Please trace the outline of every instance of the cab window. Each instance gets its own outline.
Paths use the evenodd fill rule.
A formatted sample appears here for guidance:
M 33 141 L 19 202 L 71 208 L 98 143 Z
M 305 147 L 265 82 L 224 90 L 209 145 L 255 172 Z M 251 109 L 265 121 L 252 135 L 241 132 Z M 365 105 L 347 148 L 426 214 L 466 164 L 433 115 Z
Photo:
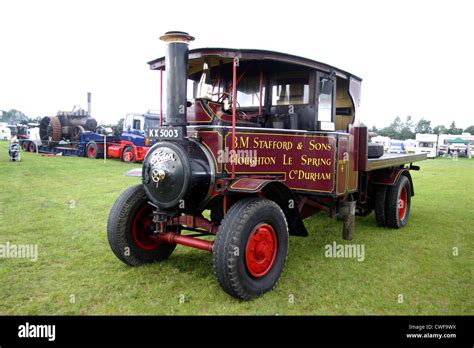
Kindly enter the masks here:
M 318 120 L 325 122 L 332 122 L 332 110 L 333 88 L 333 81 L 328 77 L 323 76 L 319 78 L 318 85 L 318 89 L 319 93 L 318 98 Z
M 309 104 L 309 78 L 307 72 L 293 72 L 276 77 L 272 87 L 272 105 L 276 106 L 283 105 L 290 105 Z
M 259 107 L 260 103 L 260 82 L 259 78 L 252 77 L 244 78 L 237 84 L 237 102 L 240 107 Z M 265 82 L 263 82 L 262 90 L 262 105 L 264 104 L 263 100 L 265 100 Z
M 135 119 L 133 120 L 133 124 L 132 128 L 135 129 L 140 130 L 141 128 L 141 121 L 139 119 Z

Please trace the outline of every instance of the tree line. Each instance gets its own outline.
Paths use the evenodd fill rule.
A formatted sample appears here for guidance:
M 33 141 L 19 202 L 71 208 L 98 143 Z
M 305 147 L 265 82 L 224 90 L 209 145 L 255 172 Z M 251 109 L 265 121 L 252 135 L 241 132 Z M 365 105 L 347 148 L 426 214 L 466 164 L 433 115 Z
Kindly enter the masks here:
M 422 118 L 415 124 L 413 121 L 411 116 L 407 116 L 404 123 L 398 115 L 389 126 L 378 129 L 375 125 L 369 130 L 379 135 L 401 140 L 414 139 L 416 133 L 429 134 L 447 134 L 460 135 L 464 132 L 474 134 L 474 125 L 468 127 L 464 129 L 456 127 L 455 121 L 453 121 L 448 128 L 443 125 L 431 126 L 431 121 Z M 13 125 L 18 124 L 25 124 L 29 122 L 33 122 L 39 123 L 42 117 L 36 117 L 32 118 L 27 116 L 22 112 L 14 109 L 7 111 L 1 111 L 0 122 L 6 122 Z M 102 125 L 106 127 L 110 127 L 115 130 L 118 129 L 122 129 L 124 119 L 122 117 L 117 124 Z
M 11 125 L 22 124 L 26 124 L 29 122 L 39 122 L 41 118 L 42 117 L 31 118 L 27 116 L 22 112 L 15 109 L 12 109 L 8 111 L 1 111 L 0 109 L 0 122 L 5 122 Z
M 386 136 L 395 139 L 404 140 L 411 139 L 415 139 L 415 134 L 419 133 L 424 134 L 445 134 L 460 135 L 464 132 L 474 134 L 474 125 L 470 126 L 465 129 L 459 128 L 456 125 L 455 121 L 453 121 L 448 128 L 443 125 L 439 125 L 432 127 L 430 120 L 422 118 L 415 124 L 413 121 L 411 116 L 407 116 L 404 123 L 398 115 L 389 126 L 378 129 L 375 125 L 369 130 L 381 136 Z

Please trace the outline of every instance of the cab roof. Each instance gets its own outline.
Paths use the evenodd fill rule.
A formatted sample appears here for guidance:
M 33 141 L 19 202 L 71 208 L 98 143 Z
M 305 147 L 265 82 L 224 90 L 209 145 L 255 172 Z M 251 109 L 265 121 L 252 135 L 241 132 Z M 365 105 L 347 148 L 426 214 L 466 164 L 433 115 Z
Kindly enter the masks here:
M 311 68 L 330 73 L 334 72 L 338 76 L 345 79 L 352 78 L 362 82 L 361 78 L 348 72 L 327 64 L 306 58 L 294 55 L 273 51 L 253 49 L 240 49 L 218 48 L 198 48 L 189 50 L 189 75 L 202 70 L 204 59 L 210 67 L 218 66 L 221 62 L 224 64 L 231 63 L 234 58 L 238 58 L 242 60 L 247 60 L 270 61 L 286 63 L 298 66 L 302 68 Z M 165 70 L 165 57 L 161 57 L 148 62 L 151 70 Z

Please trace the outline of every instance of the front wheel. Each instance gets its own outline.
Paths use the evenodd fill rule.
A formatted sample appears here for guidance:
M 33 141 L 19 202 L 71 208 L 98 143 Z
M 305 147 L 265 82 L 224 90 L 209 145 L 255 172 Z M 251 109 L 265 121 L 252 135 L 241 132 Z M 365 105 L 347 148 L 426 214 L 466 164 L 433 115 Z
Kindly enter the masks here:
M 123 152 L 122 158 L 124 162 L 133 163 L 137 162 L 136 161 L 136 158 L 134 149 L 131 147 L 126 147 Z
M 118 198 L 110 211 L 107 228 L 108 240 L 113 253 L 122 261 L 127 264 L 133 266 L 162 261 L 168 258 L 176 248 L 176 244 L 166 243 L 158 240 L 154 232 L 155 228 L 155 224 L 153 221 L 153 213 L 154 209 L 149 203 L 142 185 L 136 185 L 123 192 Z
M 241 299 L 248 300 L 261 295 L 273 289 L 276 285 L 281 275 L 286 261 L 288 245 L 288 228 L 286 218 L 280 207 L 274 202 L 268 199 L 248 198 L 239 201 L 232 206 L 223 220 L 215 239 L 213 259 L 215 273 L 220 286 L 231 296 Z

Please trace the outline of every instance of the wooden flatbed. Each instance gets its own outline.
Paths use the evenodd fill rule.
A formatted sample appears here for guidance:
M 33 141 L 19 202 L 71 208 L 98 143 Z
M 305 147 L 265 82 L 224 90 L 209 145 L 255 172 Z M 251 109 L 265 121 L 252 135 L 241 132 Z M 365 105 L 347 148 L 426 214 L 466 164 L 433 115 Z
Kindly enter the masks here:
M 370 159 L 367 160 L 366 171 L 369 171 L 386 168 L 399 166 L 405 164 L 423 160 L 427 158 L 427 154 L 384 154 L 382 157 Z

